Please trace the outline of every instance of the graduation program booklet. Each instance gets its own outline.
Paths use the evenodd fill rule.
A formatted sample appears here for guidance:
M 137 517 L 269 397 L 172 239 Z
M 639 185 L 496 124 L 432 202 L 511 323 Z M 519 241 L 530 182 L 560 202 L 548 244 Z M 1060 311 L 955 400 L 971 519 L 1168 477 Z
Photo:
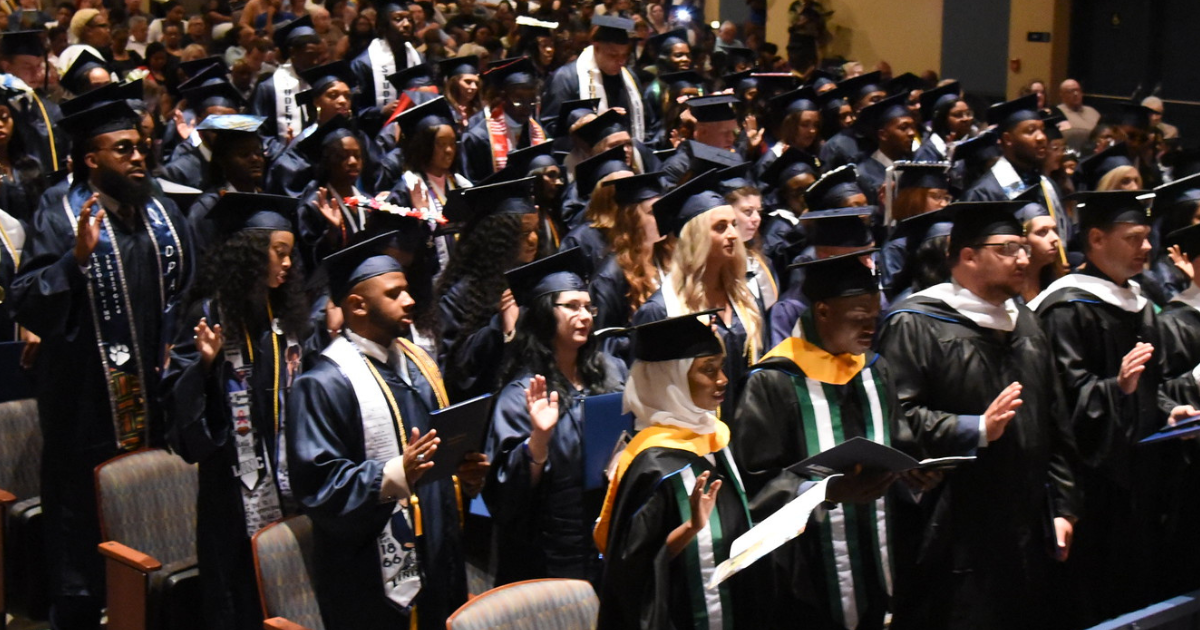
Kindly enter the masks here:
M 864 470 L 873 470 L 898 473 L 913 469 L 930 470 L 945 470 L 952 469 L 963 463 L 976 460 L 976 456 L 961 456 L 934 458 L 919 461 L 898 450 L 862 437 L 855 437 L 789 467 L 788 470 L 802 476 L 828 477 L 833 474 L 853 472 L 856 466 L 861 465 Z
M 613 460 L 615 445 L 622 440 L 623 434 L 634 435 L 632 414 L 622 414 L 623 392 L 606 394 L 586 397 L 583 404 L 583 434 L 582 439 L 584 455 L 584 490 L 593 490 L 607 486 L 609 464 Z
M 738 538 L 731 543 L 730 557 L 716 567 L 707 586 L 710 590 L 715 589 L 724 581 L 804 532 L 811 513 L 825 500 L 827 486 L 831 478 L 825 478 Z
M 436 430 L 440 441 L 433 457 L 434 465 L 421 476 L 418 483 L 423 484 L 450 477 L 455 474 L 460 463 L 468 452 L 482 452 L 487 430 L 490 424 L 492 395 L 486 394 L 430 413 L 432 430 Z
M 1200 416 L 1193 416 L 1181 420 L 1174 425 L 1169 425 L 1164 427 L 1147 437 L 1138 442 L 1142 445 L 1194 436 L 1200 432 Z

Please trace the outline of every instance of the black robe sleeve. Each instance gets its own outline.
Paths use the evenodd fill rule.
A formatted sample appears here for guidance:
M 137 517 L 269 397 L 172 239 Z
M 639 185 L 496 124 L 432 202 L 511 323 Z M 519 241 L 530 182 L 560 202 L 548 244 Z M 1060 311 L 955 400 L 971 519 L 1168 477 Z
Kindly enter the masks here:
M 468 314 L 463 310 L 461 293 L 467 288 L 460 281 L 442 296 L 439 306 L 442 314 L 442 356 L 439 362 L 445 368 L 444 381 L 452 401 L 458 401 L 493 391 L 498 387 L 498 370 L 504 356 L 504 336 L 499 314 L 493 315 L 485 326 L 473 331 L 464 330 L 462 324 Z
M 563 103 L 578 99 L 579 85 L 575 62 L 571 62 L 559 68 L 551 77 L 542 98 L 541 117 L 541 125 L 549 137 L 557 137 L 561 135 L 566 135 L 565 130 L 557 130 L 557 120 L 559 112 Z

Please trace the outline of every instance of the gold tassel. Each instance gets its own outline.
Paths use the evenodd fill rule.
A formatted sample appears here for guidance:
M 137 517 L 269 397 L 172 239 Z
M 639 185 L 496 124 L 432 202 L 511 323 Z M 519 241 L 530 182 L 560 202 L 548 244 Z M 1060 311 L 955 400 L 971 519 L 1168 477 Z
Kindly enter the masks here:
M 460 482 L 457 475 L 452 476 L 458 509 L 458 518 L 461 531 L 465 526 L 465 513 L 462 490 Z
M 416 536 L 419 537 L 423 535 L 423 527 L 420 504 L 418 497 L 414 493 L 410 498 L 410 502 L 413 511 L 414 531 Z

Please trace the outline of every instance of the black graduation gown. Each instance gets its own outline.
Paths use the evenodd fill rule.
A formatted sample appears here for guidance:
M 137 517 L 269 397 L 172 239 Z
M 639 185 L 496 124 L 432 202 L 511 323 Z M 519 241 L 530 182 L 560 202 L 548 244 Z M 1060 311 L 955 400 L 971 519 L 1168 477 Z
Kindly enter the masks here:
M 578 187 L 577 181 L 573 180 L 566 184 L 562 193 L 561 208 L 561 215 L 565 224 L 570 231 L 587 224 L 586 210 L 591 191 L 587 191 L 587 196 L 581 196 Z
M 215 223 L 207 217 L 220 198 L 220 189 L 210 189 L 200 195 L 187 211 L 187 218 L 192 230 L 196 251 L 202 254 L 217 242 L 218 231 Z
M 585 224 L 571 230 L 563 237 L 559 247 L 559 252 L 564 251 L 577 247 L 581 249 L 581 253 L 589 260 L 592 269 L 599 269 L 605 258 L 612 252 L 602 231 L 590 224 Z
M 1200 490 L 1200 454 L 1194 441 L 1180 444 L 1179 448 L 1183 453 L 1182 470 L 1174 476 L 1174 483 L 1169 483 L 1171 495 L 1168 499 L 1169 510 L 1165 524 L 1167 529 L 1167 544 L 1171 550 L 1165 575 L 1167 581 L 1166 593 L 1181 593 L 1200 588 L 1200 546 L 1196 543 L 1194 533 L 1200 526 L 1200 506 L 1193 499 Z M 1166 373 L 1170 377 L 1188 375 L 1200 361 L 1200 311 L 1182 302 L 1171 301 L 1158 316 Z M 1181 403 L 1200 407 L 1200 391 L 1185 392 L 1180 392 Z
M 1149 302 L 1140 312 L 1131 313 L 1101 301 L 1094 295 L 1077 288 L 1062 288 L 1043 298 L 1037 312 L 1053 348 L 1056 368 L 1062 384 L 1067 418 L 1081 459 L 1076 478 L 1085 501 L 1067 568 L 1072 575 L 1081 623 L 1087 625 L 1161 600 L 1158 584 L 1163 556 L 1161 519 L 1165 510 L 1165 480 L 1169 479 L 1181 457 L 1178 443 L 1140 446 L 1135 443 L 1165 425 L 1168 412 L 1196 386 L 1190 374 L 1169 381 L 1164 373 L 1163 352 L 1153 307 Z M 1154 345 L 1157 355 L 1147 363 L 1135 393 L 1127 396 L 1116 386 L 1121 360 L 1139 341 Z
M 493 162 L 491 139 L 488 126 L 488 119 L 482 116 L 472 118 L 460 141 L 460 157 L 462 168 L 462 172 L 471 182 L 480 182 L 496 172 Z M 516 145 L 509 147 L 509 153 L 532 145 L 531 126 L 527 123 L 522 129 Z
M 293 383 L 285 429 L 289 476 L 294 496 L 313 521 L 313 574 L 323 619 L 330 630 L 394 630 L 408 627 L 408 617 L 387 599 L 383 592 L 376 539 L 390 520 L 395 502 L 381 502 L 380 491 L 385 462 L 367 459 L 358 402 L 353 387 L 334 362 L 323 356 Z M 414 601 L 421 630 L 442 630 L 446 618 L 466 600 L 467 591 L 459 512 L 453 481 L 448 479 L 431 483 L 417 482 L 416 492 L 420 503 L 423 535 L 418 538 L 417 549 L 422 575 L 422 589 Z M 430 427 L 429 412 L 437 407 L 434 392 L 412 361 L 408 361 L 410 385 L 405 383 L 389 366 L 369 359 L 387 384 L 398 406 L 406 433 L 417 427 L 424 434 Z
M 350 62 L 350 68 L 357 81 L 358 85 L 353 98 L 353 107 L 356 115 L 362 123 L 364 129 L 373 134 L 378 132 L 384 125 L 383 110 L 376 103 L 374 68 L 368 52 L 365 48 L 361 53 Z M 407 47 L 398 54 L 393 50 L 397 71 L 407 69 Z M 425 55 L 418 53 L 423 61 Z
M 197 499 L 197 556 L 201 573 L 206 627 L 214 629 L 237 628 L 248 630 L 261 628 L 262 619 L 249 536 L 246 531 L 241 482 L 230 472 L 237 468 L 238 456 L 233 420 L 227 399 L 226 382 L 234 377 L 232 366 L 221 353 L 207 370 L 201 361 L 192 331 L 205 316 L 210 327 L 222 323 L 215 305 L 196 304 L 185 317 L 173 345 L 161 387 L 171 449 L 189 462 L 199 464 L 199 491 Z M 252 351 L 255 361 L 249 380 L 251 421 L 261 455 L 269 463 L 263 473 L 279 471 L 274 395 L 276 367 L 286 359 L 286 340 L 279 344 L 277 357 L 269 328 L 255 334 Z M 280 388 L 286 390 L 289 384 L 281 377 Z M 285 408 L 281 403 L 279 423 Z
M 693 159 L 692 154 L 691 141 L 686 141 L 679 144 L 675 153 L 662 162 L 662 181 L 667 188 L 677 185 L 689 168 Z
M 496 585 L 537 578 L 561 578 L 584 579 L 598 586 L 601 573 L 601 561 L 593 540 L 592 531 L 603 501 L 605 488 L 584 491 L 583 397 L 602 392 L 575 392 L 568 400 L 560 399 L 560 416 L 551 438 L 547 461 L 538 487 L 530 486 L 530 456 L 524 445 L 533 430 L 526 406 L 525 392 L 531 375 L 525 374 L 502 387 L 496 399 L 486 449 L 492 467 L 483 495 L 493 517 L 497 545 Z M 621 362 L 607 356 L 603 359 L 615 382 L 624 383 L 626 371 Z
M 37 189 L 30 183 L 15 180 L 5 177 L 0 183 L 0 208 L 13 217 L 28 224 L 32 222 L 38 204 L 38 200 L 33 193 Z
M 744 479 L 752 516 L 759 523 L 809 488 L 812 482 L 792 472 L 787 467 L 821 451 L 817 444 L 809 444 L 800 418 L 804 410 L 795 389 L 807 383 L 803 371 L 788 358 L 772 357 L 755 365 L 749 376 L 734 420 L 731 446 Z M 775 575 L 772 606 L 764 612 L 772 617 L 764 626 L 785 627 L 802 618 L 805 628 L 836 630 L 842 628 L 829 604 L 841 597 L 829 587 L 837 581 L 819 535 L 821 521 L 829 517 L 813 513 L 805 534 L 773 553 L 770 563 Z M 859 618 L 857 629 L 881 628 L 889 605 L 882 572 L 874 554 L 866 551 L 854 573 L 863 579 L 864 591 L 855 590 L 857 597 L 866 599 L 865 614 Z M 839 397 L 828 402 L 837 409 L 844 438 L 866 437 L 871 411 L 864 408 L 861 392 L 862 378 L 857 377 L 844 385 L 828 385 Z M 887 427 L 892 446 L 911 451 L 911 435 L 896 417 L 899 408 L 886 361 L 874 353 L 865 358 L 876 382 L 886 384 Z M 868 551 L 878 547 L 870 519 L 855 519 L 857 547 Z M 886 499 L 890 509 L 903 495 L 896 486 Z
M 210 187 L 209 175 L 209 159 L 205 158 L 200 148 L 186 141 L 177 146 L 165 163 L 163 170 L 164 179 L 179 184 L 204 190 Z
M 719 464 L 680 449 L 657 447 L 644 450 L 634 458 L 620 481 L 612 514 L 605 558 L 598 627 L 605 630 L 639 628 L 660 630 L 709 627 L 694 617 L 704 611 L 704 599 L 698 601 L 693 585 L 701 578 L 689 562 L 690 549 L 686 549 L 673 559 L 668 557 L 666 542 L 668 535 L 685 521 L 678 496 L 681 470 L 689 466 L 697 477 L 705 471 L 711 471 L 710 480 L 723 480 L 710 520 L 719 518 L 721 541 L 714 540 L 713 549 L 716 563 L 728 559 L 731 542 L 749 529 L 750 523 L 744 496 L 732 470 L 727 469 L 723 453 L 713 453 Z M 730 605 L 723 605 L 723 615 L 731 615 L 733 628 L 761 628 L 758 567 L 750 567 L 729 579 Z
M 61 205 L 67 186 L 56 187 L 35 217 L 20 270 L 12 285 L 9 300 L 19 323 L 43 339 L 33 368 L 44 447 L 41 486 L 48 570 L 52 599 L 67 598 L 76 604 L 60 601 L 63 609 L 76 606 L 85 619 L 94 612 L 97 620 L 104 595 L 104 564 L 96 549 L 100 539 L 93 470 L 97 465 L 118 454 L 108 392 L 101 365 L 87 284 L 88 280 L 74 258 L 74 225 Z M 157 398 L 152 395 L 158 384 L 163 345 L 169 324 L 160 299 L 157 250 L 142 224 L 134 228 L 115 218 L 111 222 L 120 251 L 133 309 L 132 319 L 146 372 L 144 384 L 151 446 L 162 446 L 163 427 Z M 184 246 L 184 286 L 192 273 L 191 238 L 185 221 L 170 199 L 160 199 Z
M 598 269 L 589 284 L 589 291 L 592 302 L 598 311 L 592 326 L 597 330 L 613 327 L 624 327 L 628 325 L 632 316 L 627 297 L 629 286 L 624 273 L 613 254 L 609 254 L 597 268 Z
M 467 315 L 463 306 L 463 294 L 468 290 L 464 280 L 455 284 L 440 298 L 439 306 L 442 316 L 442 351 L 437 361 L 444 371 L 444 381 L 451 401 L 457 402 L 495 391 L 499 388 L 499 371 L 504 355 L 504 336 L 499 313 L 494 314 L 486 324 L 472 332 L 463 331 L 462 325 Z
M 869 156 L 871 146 L 867 138 L 862 135 L 854 125 L 841 130 L 828 139 L 822 146 L 819 155 L 820 163 L 824 172 L 830 171 L 846 164 L 856 163 L 863 157 Z
M 542 95 L 542 102 L 540 112 L 540 121 L 548 137 L 568 136 L 567 130 L 557 129 L 557 120 L 560 109 L 563 103 L 579 99 L 579 81 L 576 61 L 572 61 L 558 68 L 551 76 Z M 629 106 L 633 99 L 641 99 L 641 92 L 630 94 L 625 90 L 623 80 L 618 84 L 622 86 L 621 94 L 609 95 L 607 101 L 610 107 L 624 106 L 631 116 L 633 111 Z M 647 136 L 649 136 L 648 125 L 650 121 L 646 120 Z M 635 89 L 637 84 L 635 78 Z
M 914 436 L 918 458 L 977 454 L 977 461 L 950 472 L 927 501 L 922 532 L 899 543 L 917 551 L 915 573 L 896 588 L 895 628 L 1059 628 L 1050 614 L 1055 605 L 1048 585 L 1052 569 L 1053 517 L 1077 515 L 1073 472 L 1074 456 L 1054 367 L 1050 343 L 1032 312 L 1020 305 L 1016 328 L 1008 333 L 982 328 L 941 301 L 921 296 L 908 298 L 887 316 L 879 336 L 879 350 L 889 361 L 905 424 Z M 1011 382 L 1023 383 L 1023 404 L 1001 438 L 980 449 L 979 418 L 995 398 Z

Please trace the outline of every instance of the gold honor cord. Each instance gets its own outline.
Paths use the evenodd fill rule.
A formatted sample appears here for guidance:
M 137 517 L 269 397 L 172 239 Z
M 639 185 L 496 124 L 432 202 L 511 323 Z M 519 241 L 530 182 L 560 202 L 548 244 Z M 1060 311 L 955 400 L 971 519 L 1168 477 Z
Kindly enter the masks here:
M 279 361 L 279 353 L 278 336 L 272 327 L 272 335 L 271 333 L 273 355 L 275 363 L 274 367 L 273 384 L 273 417 L 275 431 L 278 435 L 279 427 L 280 412 L 279 405 L 279 372 L 280 368 Z M 246 342 L 250 363 L 255 363 L 253 344 L 248 331 L 244 331 L 246 338 Z M 269 321 L 274 322 L 272 308 L 268 299 L 267 309 Z
M 57 154 L 53 129 L 53 125 L 49 118 L 48 113 L 41 100 L 37 95 L 35 91 L 31 87 L 31 95 L 39 109 L 47 128 L 48 133 L 49 145 L 54 169 L 57 170 L 58 166 Z

